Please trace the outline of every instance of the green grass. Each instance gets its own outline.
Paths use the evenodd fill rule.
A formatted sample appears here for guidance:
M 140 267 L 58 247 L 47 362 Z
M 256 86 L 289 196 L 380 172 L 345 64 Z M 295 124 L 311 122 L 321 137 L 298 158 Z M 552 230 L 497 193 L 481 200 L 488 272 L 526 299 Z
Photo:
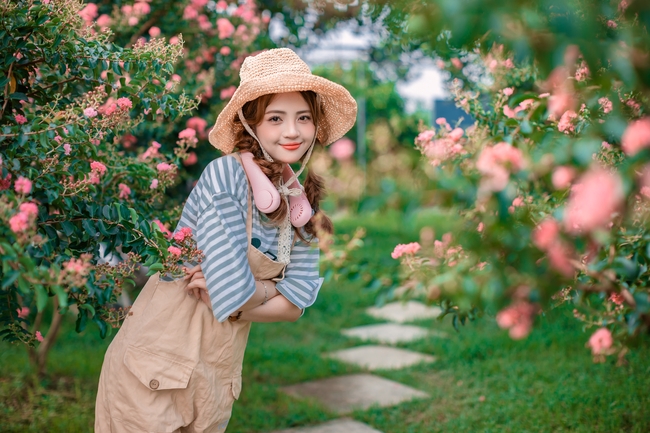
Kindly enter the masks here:
M 390 407 L 354 412 L 352 416 L 386 433 L 477 432 L 650 432 L 650 340 L 646 339 L 627 356 L 628 364 L 618 368 L 613 359 L 601 364 L 594 364 L 584 344 L 588 337 L 566 311 L 556 309 L 540 319 L 532 334 L 524 341 L 512 341 L 488 317 L 469 324 L 456 333 L 447 319 L 422 321 L 420 325 L 448 332 L 447 340 L 433 337 L 399 346 L 437 356 L 434 364 L 395 371 L 382 371 L 377 374 L 426 391 L 432 398 Z M 312 401 L 301 401 L 282 394 L 278 387 L 303 381 L 359 372 L 358 368 L 321 357 L 322 353 L 354 346 L 360 342 L 340 336 L 340 329 L 377 322 L 362 312 L 373 303 L 376 294 L 364 289 L 361 281 L 330 283 L 323 288 L 317 302 L 297 323 L 253 324 L 245 359 L 243 392 L 234 409 L 228 433 L 269 432 L 276 429 L 314 424 L 337 417 Z M 92 432 L 95 387 L 107 341 L 101 341 L 92 327 L 81 336 L 74 334 L 72 319 L 68 321 L 48 361 L 49 380 L 38 382 L 31 375 L 24 350 L 3 343 L 0 361 L 0 430 L 11 432 Z M 417 240 L 418 217 L 405 223 L 393 215 L 338 222 L 337 231 L 351 232 L 358 224 L 369 228 L 365 248 L 357 253 L 384 267 L 396 266 L 389 254 L 395 243 Z

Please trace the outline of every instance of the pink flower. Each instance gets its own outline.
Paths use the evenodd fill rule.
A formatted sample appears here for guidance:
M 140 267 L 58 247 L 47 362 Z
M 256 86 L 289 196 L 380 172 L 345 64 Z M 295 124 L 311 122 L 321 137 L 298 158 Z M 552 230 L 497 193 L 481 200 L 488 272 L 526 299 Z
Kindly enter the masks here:
M 39 215 L 38 214 L 38 207 L 35 203 L 29 202 L 20 205 L 19 208 L 20 212 L 27 214 L 30 217 Z
M 198 162 L 198 158 L 195 152 L 190 152 L 186 158 L 183 162 L 183 165 L 188 166 L 194 165 L 195 164 Z
M 139 159 L 143 161 L 144 161 L 151 157 L 155 157 L 159 155 L 158 149 L 162 148 L 161 147 L 161 144 L 155 141 L 153 141 L 150 147 L 148 147 L 146 151 L 144 153 L 140 155 Z
M 458 69 L 462 69 L 463 65 L 462 61 L 457 58 L 452 58 L 451 61 L 452 65 L 456 68 Z
M 507 96 L 511 96 L 513 94 L 514 90 L 513 88 L 509 87 L 503 89 L 503 93 Z
M 642 186 L 640 190 L 641 195 L 642 195 L 647 198 L 650 198 L 650 186 Z
M 477 231 L 480 233 L 482 233 L 484 229 L 484 224 L 485 223 L 481 222 L 478 224 Z
M 332 157 L 338 161 L 342 161 L 349 160 L 354 155 L 356 148 L 355 143 L 347 137 L 343 137 L 335 142 L 329 146 L 329 152 Z
M 558 166 L 554 171 L 552 175 L 552 182 L 555 189 L 558 190 L 564 189 L 570 186 L 571 182 L 576 174 L 575 169 L 569 166 Z
M 42 342 L 44 341 L 44 337 L 42 335 L 40 331 L 36 331 L 35 336 L 38 342 Z
M 436 132 L 433 130 L 425 130 L 418 135 L 416 139 L 417 141 L 426 142 L 430 141 L 435 135 Z
M 152 26 L 149 30 L 148 32 L 151 37 L 155 38 L 161 35 L 161 30 L 160 28 L 156 26 Z
M 617 24 L 616 22 L 612 20 L 608 20 L 607 22 L 607 26 L 614 29 L 617 28 Z
M 172 254 L 172 255 L 179 256 L 183 253 L 182 252 L 180 248 L 173 246 L 171 246 L 167 248 L 168 252 Z
M 108 27 L 110 26 L 112 21 L 109 15 L 105 14 L 102 14 L 97 18 L 96 23 L 100 28 Z
M 556 119 L 568 110 L 572 110 L 577 105 L 574 96 L 570 93 L 565 91 L 561 91 L 556 93 L 549 97 L 548 104 L 549 118 Z
M 15 117 L 15 121 L 20 125 L 24 124 L 27 122 L 27 118 L 25 116 L 18 114 L 16 114 Z
M 98 15 L 98 7 L 96 4 L 92 3 L 88 3 L 85 7 L 78 12 L 79 16 L 81 16 L 87 24 L 90 24 Z
M 196 131 L 191 128 L 187 128 L 183 130 L 178 134 L 179 139 L 191 139 L 196 137 Z
M 18 317 L 22 319 L 23 319 L 27 318 L 30 312 L 30 309 L 27 307 L 22 307 L 18 309 L 17 308 Z
M 506 59 L 503 64 L 507 69 L 511 69 L 515 67 L 515 66 L 511 59 Z
M 157 166 L 157 170 L 161 172 L 164 171 L 168 171 L 173 169 L 173 166 L 167 163 L 159 163 Z
M 577 113 L 571 110 L 567 110 L 562 116 L 558 124 L 558 130 L 563 133 L 568 134 L 574 131 L 575 127 L 572 121 L 578 117 Z
M 175 233 L 174 234 L 172 238 L 178 242 L 182 242 L 187 238 L 191 238 L 193 234 L 191 228 L 187 227 L 184 227 L 180 229 Z
M 224 0 L 219 0 L 216 4 L 216 8 L 218 12 L 222 12 L 226 10 L 228 7 L 228 3 Z
M 527 336 L 530 332 L 532 328 L 534 317 L 537 313 L 538 309 L 535 305 L 525 301 L 521 301 L 510 306 L 502 310 L 497 314 L 496 319 L 498 326 L 503 329 L 509 329 L 509 334 L 512 339 L 521 339 Z
M 613 106 L 611 101 L 606 97 L 602 97 L 598 99 L 598 103 L 599 103 L 604 113 L 606 114 L 612 111 Z
M 97 161 L 91 161 L 90 168 L 91 166 L 91 170 L 101 175 L 105 174 L 107 170 L 106 166 L 102 163 Z
M 176 36 L 174 36 L 170 38 L 169 42 L 171 45 L 175 45 L 180 43 L 180 39 Z
M 442 126 L 447 124 L 447 122 L 445 118 L 441 117 L 436 119 L 435 123 Z
M 162 224 L 160 220 L 156 219 L 153 221 L 164 235 L 168 238 L 171 236 L 171 232 Z
M 231 52 L 231 48 L 227 46 L 223 46 L 219 51 L 221 55 L 226 56 L 230 54 Z
M 228 38 L 232 36 L 235 30 L 234 25 L 226 18 L 219 18 L 216 23 L 217 25 L 218 35 L 219 39 L 223 39 Z
M 650 147 L 650 117 L 644 117 L 644 118 L 634 121 L 628 125 L 622 136 L 621 141 L 622 150 L 631 157 L 646 147 Z
M 119 108 L 123 109 L 130 108 L 128 109 L 132 108 L 132 102 L 129 98 L 125 97 L 120 97 L 116 102 L 119 107 Z
M 391 256 L 394 260 L 400 257 L 404 254 L 414 254 L 419 251 L 421 247 L 418 242 L 413 242 L 408 244 L 399 244 L 395 247 L 393 253 L 392 251 Z
M 207 121 L 201 118 L 197 117 L 191 117 L 191 118 L 187 120 L 186 124 L 187 128 L 191 128 L 195 130 L 199 135 L 205 135 L 205 130 L 207 126 Z
M 82 260 L 77 258 L 71 258 L 70 260 L 64 263 L 64 270 L 72 274 L 87 275 L 89 272 L 89 265 Z
M 619 175 L 596 166 L 585 173 L 573 187 L 565 211 L 564 223 L 566 230 L 572 233 L 590 232 L 596 229 L 605 227 L 611 220 L 612 216 L 620 207 L 625 199 L 622 182 Z
M 71 152 L 71 145 L 69 143 L 65 143 L 63 146 L 64 150 L 64 154 L 67 156 L 69 156 Z
M 458 142 L 463 136 L 464 134 L 464 130 L 461 128 L 456 128 L 449 133 L 449 138 L 451 138 L 454 142 Z
M 511 108 L 507 105 L 506 104 L 503 108 L 503 114 L 509 118 L 515 118 L 517 117 L 517 113 L 522 110 L 521 107 L 518 106 L 513 109 Z
M 553 218 L 549 218 L 542 221 L 535 229 L 532 234 L 532 238 L 533 242 L 539 249 L 544 251 L 548 249 L 551 245 L 557 241 L 560 230 L 559 224 Z
M 125 184 L 121 182 L 118 186 L 120 192 L 119 193 L 119 198 L 122 199 L 127 199 L 131 193 L 131 189 Z
M 149 5 L 146 1 L 138 1 L 140 2 L 136 2 L 133 6 L 133 12 L 138 15 L 145 15 L 150 13 L 151 9 Z
M 88 118 L 92 118 L 96 117 L 98 113 L 97 112 L 93 107 L 89 107 L 83 110 L 84 115 L 88 117 Z
M 28 194 L 31 192 L 32 186 L 32 182 L 28 179 L 24 177 L 20 176 L 16 181 L 14 187 L 16 192 L 20 194 Z
M 19 212 L 10 218 L 9 222 L 10 228 L 14 233 L 19 233 L 24 231 L 28 229 L 30 225 L 30 220 L 29 215 L 23 212 Z
M 526 110 L 532 106 L 534 104 L 535 100 L 533 99 L 526 99 L 522 101 L 521 101 L 518 106 L 521 110 Z
M 158 179 L 153 179 L 150 185 L 150 189 L 156 189 L 158 187 L 158 183 L 159 183 Z
M 129 26 L 134 26 L 138 24 L 139 20 L 139 18 L 135 16 L 132 16 L 128 18 L 127 22 Z
M 587 344 L 591 349 L 593 355 L 602 355 L 608 353 L 613 344 L 613 338 L 611 333 L 608 328 L 603 327 L 595 331 L 591 336 Z
M 619 11 L 624 12 L 627 8 L 629 5 L 627 1 L 625 0 L 621 0 L 618 7 Z
M 220 93 L 220 98 L 223 100 L 228 99 L 232 97 L 236 90 L 236 87 L 234 86 L 230 86 L 230 87 L 222 89 Z
M 617 305 L 622 305 L 624 301 L 624 298 L 622 294 L 618 293 L 612 293 L 608 299 L 610 301 L 616 304 Z
M 500 191 L 504 189 L 508 182 L 510 172 L 516 172 L 522 170 L 525 166 L 522 151 L 505 142 L 501 142 L 493 146 L 486 146 L 481 152 L 476 163 L 476 168 L 485 176 L 482 183 L 484 188 L 491 191 Z
M 197 18 L 199 14 L 198 15 L 198 11 L 195 8 L 190 5 L 189 5 L 184 8 L 183 17 L 183 19 L 188 20 L 193 20 Z

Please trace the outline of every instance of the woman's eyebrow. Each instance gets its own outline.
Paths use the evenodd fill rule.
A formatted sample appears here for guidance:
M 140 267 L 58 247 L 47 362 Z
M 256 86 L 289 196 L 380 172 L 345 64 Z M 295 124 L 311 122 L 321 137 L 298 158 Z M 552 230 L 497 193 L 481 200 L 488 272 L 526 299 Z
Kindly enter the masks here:
M 275 113 L 278 114 L 288 114 L 284 111 L 278 110 L 268 110 L 270 111 L 266 111 L 265 114 Z M 295 113 L 297 114 L 310 113 L 310 110 L 302 110 L 297 112 Z

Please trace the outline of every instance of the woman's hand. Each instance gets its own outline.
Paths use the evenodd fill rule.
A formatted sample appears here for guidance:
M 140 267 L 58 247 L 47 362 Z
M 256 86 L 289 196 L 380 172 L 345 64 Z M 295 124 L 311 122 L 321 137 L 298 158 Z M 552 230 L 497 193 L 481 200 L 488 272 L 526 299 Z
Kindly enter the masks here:
M 212 307 L 207 288 L 207 284 L 200 265 L 198 265 L 190 269 L 184 268 L 187 274 L 184 278 L 185 280 L 189 279 L 190 281 L 185 288 L 189 295 L 193 295 L 196 299 L 200 299 L 202 301 L 212 310 Z

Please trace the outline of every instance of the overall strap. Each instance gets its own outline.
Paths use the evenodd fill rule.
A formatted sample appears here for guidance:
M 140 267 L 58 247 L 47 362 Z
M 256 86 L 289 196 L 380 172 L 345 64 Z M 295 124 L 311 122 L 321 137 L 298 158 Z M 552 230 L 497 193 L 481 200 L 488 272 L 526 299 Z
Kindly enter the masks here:
M 252 238 L 252 193 L 249 181 L 245 169 L 243 170 L 246 174 L 248 194 L 247 195 L 247 213 L 246 228 L 248 244 L 250 247 Z M 239 153 L 233 151 L 232 155 L 239 163 L 244 169 Z

